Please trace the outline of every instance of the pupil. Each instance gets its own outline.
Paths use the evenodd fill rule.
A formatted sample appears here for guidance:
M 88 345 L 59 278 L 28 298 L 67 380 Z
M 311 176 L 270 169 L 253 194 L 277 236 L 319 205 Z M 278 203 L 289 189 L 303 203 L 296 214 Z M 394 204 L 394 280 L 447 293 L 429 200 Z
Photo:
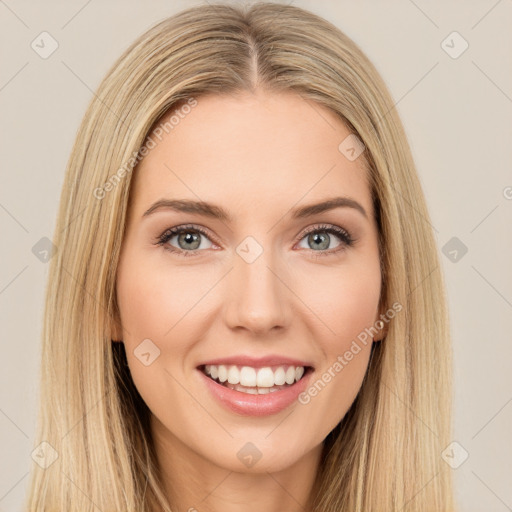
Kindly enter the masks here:
M 184 241 L 188 244 L 196 242 L 195 246 L 191 247 L 194 249 L 198 248 L 200 244 L 199 237 L 197 234 L 192 234 L 189 232 L 185 233 L 180 236 L 180 241 Z M 189 249 L 191 248 L 189 244 Z
M 312 239 L 316 247 L 320 247 L 320 248 L 324 249 L 328 248 L 330 238 L 327 234 L 321 235 L 317 233 L 316 233 L 312 235 Z

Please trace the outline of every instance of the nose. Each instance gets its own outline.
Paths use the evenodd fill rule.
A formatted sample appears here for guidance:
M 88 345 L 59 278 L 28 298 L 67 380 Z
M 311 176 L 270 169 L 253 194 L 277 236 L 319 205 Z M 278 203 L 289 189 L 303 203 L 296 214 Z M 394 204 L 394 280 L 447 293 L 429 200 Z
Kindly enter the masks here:
M 291 314 L 289 301 L 290 297 L 290 292 L 286 285 L 286 279 L 278 269 L 279 265 L 273 264 L 270 250 L 265 250 L 255 261 L 249 262 L 237 254 L 234 255 L 234 267 L 228 276 L 227 293 L 227 299 L 225 305 L 226 322 L 231 329 L 244 329 L 258 335 L 264 335 L 274 330 L 281 330 L 289 325 Z

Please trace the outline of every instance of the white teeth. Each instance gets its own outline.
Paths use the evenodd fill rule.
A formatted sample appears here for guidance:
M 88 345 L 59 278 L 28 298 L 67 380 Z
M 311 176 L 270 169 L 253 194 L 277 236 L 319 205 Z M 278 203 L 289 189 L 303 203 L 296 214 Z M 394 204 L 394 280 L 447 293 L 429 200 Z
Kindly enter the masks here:
M 230 384 L 238 384 L 240 381 L 240 376 L 238 368 L 235 366 L 231 366 L 228 371 L 227 375 L 229 379 L 227 379 Z
M 227 369 L 225 365 L 219 365 L 218 370 L 218 378 L 221 383 L 224 383 L 226 380 L 227 382 L 228 374 Z
M 274 373 L 270 367 L 265 367 L 258 370 L 257 377 L 257 387 L 266 387 L 271 388 L 274 384 Z
M 255 369 L 250 367 L 244 366 L 240 372 L 240 382 L 243 386 L 252 387 L 256 386 L 257 381 L 257 377 Z
M 219 380 L 222 383 L 230 384 L 234 386 L 239 385 L 249 388 L 252 387 L 258 387 L 258 392 L 263 389 L 263 393 L 276 391 L 278 389 L 270 389 L 276 386 L 291 385 L 295 382 L 301 379 L 305 372 L 305 368 L 301 366 L 286 366 L 288 367 L 281 366 L 273 370 L 269 367 L 257 368 L 246 366 L 240 368 L 234 364 L 228 367 L 225 365 L 205 365 L 204 372 L 215 380 Z
M 295 381 L 295 368 L 293 367 L 289 367 L 286 372 L 286 383 L 289 384 L 293 384 Z M 213 367 L 212 370 L 213 372 Z
M 284 368 L 280 367 L 274 373 L 274 381 L 275 385 L 281 385 L 285 384 L 285 372 Z

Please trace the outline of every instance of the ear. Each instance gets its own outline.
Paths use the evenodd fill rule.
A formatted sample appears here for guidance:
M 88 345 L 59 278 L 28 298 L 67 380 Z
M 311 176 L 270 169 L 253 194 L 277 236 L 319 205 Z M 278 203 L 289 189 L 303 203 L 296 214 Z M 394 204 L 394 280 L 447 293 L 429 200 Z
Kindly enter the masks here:
M 381 307 L 379 314 L 375 319 L 375 323 L 374 324 L 375 328 L 379 331 L 375 336 L 373 340 L 374 342 L 378 342 L 383 340 L 386 336 L 388 332 L 389 320 L 385 314 L 385 309 Z
M 379 334 L 376 335 L 373 340 L 375 342 L 379 342 L 383 341 L 387 334 L 387 325 L 385 325 L 382 330 L 379 331 Z
M 112 341 L 117 342 L 122 342 L 123 338 L 121 321 L 117 312 L 114 312 L 110 318 L 110 337 Z

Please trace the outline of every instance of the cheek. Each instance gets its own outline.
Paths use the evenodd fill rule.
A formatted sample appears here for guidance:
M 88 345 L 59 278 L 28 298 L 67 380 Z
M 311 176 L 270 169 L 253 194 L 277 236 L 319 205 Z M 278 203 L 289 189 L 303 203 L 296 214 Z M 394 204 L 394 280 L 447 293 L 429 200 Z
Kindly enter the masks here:
M 316 338 L 327 356 L 332 359 L 333 354 L 346 350 L 351 341 L 367 329 L 373 326 L 378 318 L 378 312 L 381 284 L 380 264 L 377 258 L 362 258 L 356 262 L 348 260 L 335 267 L 316 268 L 314 273 L 302 272 L 303 278 L 296 280 L 297 285 L 296 290 L 310 313 L 308 315 L 314 323 Z
M 134 384 L 146 404 L 155 416 L 159 416 L 169 408 L 169 398 L 175 396 L 180 396 L 180 390 L 176 380 L 181 378 L 178 365 L 184 359 L 185 347 L 178 340 L 187 338 L 179 336 L 180 320 L 185 313 L 185 306 L 181 307 L 182 297 L 179 292 L 180 286 L 173 282 L 157 267 L 137 259 L 136 255 L 127 255 L 119 266 L 117 284 L 117 294 L 123 332 L 123 342 L 125 346 L 127 361 Z M 171 347 L 168 340 L 172 335 L 173 342 Z
M 323 273 L 316 271 L 314 277 L 305 282 L 300 292 L 308 308 L 316 313 L 311 318 L 316 343 L 323 354 L 322 367 L 317 369 L 315 377 L 305 395 L 303 403 L 311 402 L 313 418 L 324 418 L 326 422 L 315 428 L 333 428 L 345 414 L 354 400 L 360 388 L 367 368 L 373 342 L 373 336 L 377 336 L 376 332 L 371 330 L 378 319 L 378 308 L 380 295 L 381 279 L 380 266 L 377 258 L 361 260 L 356 264 L 341 265 L 334 272 L 332 267 Z
M 333 305 L 329 311 L 331 321 L 340 343 L 340 349 L 344 348 L 350 340 L 357 338 L 369 328 L 375 324 L 377 318 L 380 289 L 380 274 L 355 274 L 355 273 L 343 281 L 343 285 L 332 298 Z
M 205 292 L 209 283 L 204 280 L 199 280 L 190 272 L 178 270 L 170 272 L 164 258 L 151 258 L 147 256 L 128 255 L 119 265 L 117 285 L 117 294 L 122 323 L 125 337 L 133 341 L 146 338 L 157 339 L 161 340 L 165 337 L 173 335 L 189 311 Z
M 187 369 L 189 351 L 193 342 L 201 336 L 204 325 L 201 321 L 201 298 L 214 284 L 214 276 L 198 276 L 192 268 L 170 272 L 168 262 L 162 257 L 152 258 L 134 251 L 124 255 L 119 264 L 116 289 L 123 331 L 123 338 L 128 362 L 134 383 L 147 404 L 153 411 L 159 409 L 158 400 L 163 399 L 162 389 L 169 390 L 169 397 L 179 394 L 179 387 L 174 378 L 182 380 Z

